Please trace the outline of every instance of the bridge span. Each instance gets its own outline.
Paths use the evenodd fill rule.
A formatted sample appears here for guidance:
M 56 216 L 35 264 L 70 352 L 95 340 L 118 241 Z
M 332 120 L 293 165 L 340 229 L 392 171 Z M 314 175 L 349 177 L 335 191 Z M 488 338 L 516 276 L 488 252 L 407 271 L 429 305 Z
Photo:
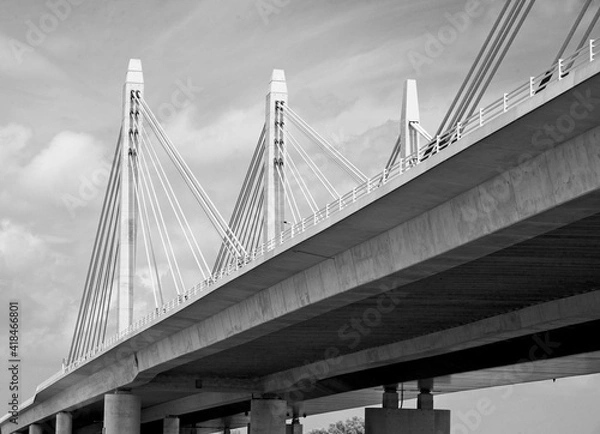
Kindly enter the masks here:
M 404 417 L 422 417 L 431 429 L 449 429 L 449 413 L 433 407 L 434 394 L 575 375 L 600 372 L 600 341 L 594 338 L 600 330 L 600 62 L 590 61 L 549 84 L 542 92 L 533 92 L 515 107 L 505 107 L 502 114 L 478 125 L 465 135 L 458 131 L 451 143 L 424 155 L 415 167 L 391 169 L 366 182 L 360 191 L 331 204 L 317 224 L 287 234 L 255 258 L 232 269 L 213 284 L 180 297 L 162 312 L 124 333 L 121 337 L 68 367 L 40 387 L 22 409 L 16 425 L 4 417 L 1 433 L 50 431 L 97 432 L 102 426 L 125 432 L 162 432 L 212 432 L 251 424 L 252 432 L 278 432 L 288 419 L 292 432 L 300 431 L 299 417 L 383 402 L 384 408 L 367 411 L 367 432 L 385 432 L 385 425 Z M 408 397 L 418 397 L 418 415 L 397 409 L 400 389 Z

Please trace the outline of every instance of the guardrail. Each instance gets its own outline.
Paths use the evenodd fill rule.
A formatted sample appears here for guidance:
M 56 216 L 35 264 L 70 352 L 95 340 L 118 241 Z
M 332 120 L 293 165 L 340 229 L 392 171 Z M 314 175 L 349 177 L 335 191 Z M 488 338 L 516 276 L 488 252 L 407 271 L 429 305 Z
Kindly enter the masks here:
M 502 97 L 457 124 L 422 147 L 415 153 L 402 159 L 392 166 L 364 182 L 318 211 L 283 231 L 279 236 L 264 243 L 249 254 L 212 276 L 135 322 L 127 328 L 109 338 L 103 343 L 68 365 L 64 363 L 62 373 L 66 373 L 93 358 L 99 353 L 109 349 L 128 336 L 150 324 L 182 304 L 197 300 L 207 288 L 269 252 L 279 245 L 286 243 L 307 230 L 336 215 L 348 206 L 369 194 L 389 181 L 396 178 L 433 155 L 442 151 L 492 120 L 495 119 L 546 89 L 551 84 L 561 80 L 571 72 L 581 66 L 595 61 L 595 40 L 591 39 L 588 44 L 565 59 L 560 59 L 547 70 L 529 80 L 509 93 L 504 93 Z

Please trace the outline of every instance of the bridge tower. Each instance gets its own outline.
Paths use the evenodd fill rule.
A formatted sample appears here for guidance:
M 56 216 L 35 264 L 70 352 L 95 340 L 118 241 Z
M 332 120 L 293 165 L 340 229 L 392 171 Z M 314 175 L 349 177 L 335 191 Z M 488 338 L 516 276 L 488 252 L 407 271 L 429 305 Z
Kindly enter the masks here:
M 140 109 L 134 97 L 136 91 L 143 95 L 144 88 L 142 67 L 140 59 L 130 59 L 123 96 L 123 113 L 121 135 L 121 173 L 120 222 L 119 273 L 118 308 L 117 327 L 119 332 L 124 330 L 132 324 L 133 316 L 133 281 L 135 273 L 135 267 L 138 211 L 135 195 L 137 179 L 137 148 L 141 118 Z
M 416 80 L 408 78 L 405 82 L 404 88 L 400 126 L 400 138 L 401 148 L 400 157 L 405 161 L 412 156 L 416 156 L 419 149 L 419 135 L 414 126 L 419 126 L 420 122 L 420 114 Z
M 284 70 L 274 69 L 272 75 L 266 101 L 265 134 L 265 144 L 266 148 L 264 153 L 265 183 L 264 230 L 263 237 L 265 242 L 278 236 L 284 228 L 285 213 L 284 192 L 284 181 L 285 177 L 284 162 L 284 135 L 281 127 L 284 122 L 284 112 L 283 107 L 289 102 Z

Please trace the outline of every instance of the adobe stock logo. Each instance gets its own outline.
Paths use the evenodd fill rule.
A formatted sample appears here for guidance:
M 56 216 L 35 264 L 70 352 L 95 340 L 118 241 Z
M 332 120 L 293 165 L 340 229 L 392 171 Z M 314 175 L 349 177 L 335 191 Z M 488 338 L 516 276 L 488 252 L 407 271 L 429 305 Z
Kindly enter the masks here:
M 158 118 L 161 123 L 165 123 L 169 122 L 182 110 L 188 107 L 197 99 L 197 95 L 203 91 L 203 87 L 195 86 L 189 77 L 184 81 L 180 79 L 175 81 L 175 85 L 176 89 L 172 91 L 169 100 L 162 103 L 158 106 L 157 113 Z
M 440 27 L 436 33 L 427 32 L 425 35 L 425 42 L 421 50 L 410 50 L 408 53 L 408 59 L 417 75 L 421 75 L 425 67 L 431 66 L 437 58 L 443 54 L 447 47 L 455 43 L 460 35 L 466 32 L 475 18 L 482 16 L 484 12 L 483 3 L 490 3 L 496 0 L 467 0 L 463 10 L 453 14 L 447 12 L 443 14 L 447 24 Z
M 290 4 L 292 0 L 256 0 L 255 5 L 257 11 L 266 26 L 270 23 L 270 15 L 278 15 L 284 7 Z
M 102 165 L 94 170 L 90 173 L 80 176 L 79 180 L 80 182 L 76 194 L 68 193 L 62 195 L 61 199 L 72 219 L 76 217 L 76 210 L 80 208 L 84 208 L 91 202 L 101 195 L 105 189 L 110 174 L 111 166 L 107 163 L 103 163 Z

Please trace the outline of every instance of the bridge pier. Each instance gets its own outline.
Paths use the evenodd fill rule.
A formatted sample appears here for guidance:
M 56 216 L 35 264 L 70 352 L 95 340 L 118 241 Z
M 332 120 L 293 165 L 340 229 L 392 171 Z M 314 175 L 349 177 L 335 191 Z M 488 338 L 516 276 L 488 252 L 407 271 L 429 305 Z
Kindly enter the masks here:
M 179 417 L 175 416 L 168 416 L 163 419 L 163 434 L 179 434 L 180 432 L 180 421 Z
M 56 416 L 56 434 L 72 434 L 72 414 L 65 412 L 59 412 Z
M 251 406 L 249 430 L 249 434 L 286 434 L 287 401 L 281 399 L 280 398 L 253 398 L 251 401 Z
M 382 403 L 382 408 L 393 409 L 398 409 L 399 405 L 399 396 L 397 391 L 398 383 L 384 386 L 384 391 Z
M 141 400 L 139 397 L 127 392 L 117 392 L 112 394 L 106 394 L 104 398 L 104 434 L 140 434 L 141 418 Z
M 43 430 L 41 426 L 37 424 L 33 424 L 29 426 L 28 433 L 31 434 L 43 434 Z
M 292 422 L 286 426 L 286 434 L 303 434 L 303 427 L 298 418 L 299 417 L 293 417 Z
M 432 380 L 419 380 L 419 386 L 420 392 L 417 399 L 417 409 L 398 409 L 398 400 L 397 385 L 389 385 L 384 387 L 383 402 L 383 408 L 365 408 L 365 434 L 450 434 L 450 410 L 433 410 L 433 396 L 431 392 L 433 385 Z
M 286 434 L 302 434 L 303 428 L 299 420 L 300 416 L 303 412 L 303 403 L 295 403 L 291 406 L 292 408 L 292 419 L 291 423 L 286 426 Z
M 425 380 L 419 380 L 418 382 L 419 394 L 417 398 L 417 409 L 424 410 L 433 410 L 433 396 L 431 392 L 433 388 L 433 379 L 427 379 Z

